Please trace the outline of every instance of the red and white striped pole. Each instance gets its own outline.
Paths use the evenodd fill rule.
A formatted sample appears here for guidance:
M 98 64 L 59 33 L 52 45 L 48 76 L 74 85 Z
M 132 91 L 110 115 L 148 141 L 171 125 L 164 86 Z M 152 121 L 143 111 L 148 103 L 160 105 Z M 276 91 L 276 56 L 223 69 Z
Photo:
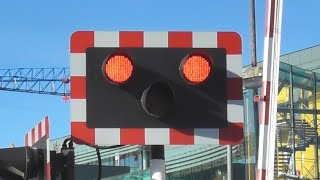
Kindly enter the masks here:
M 272 72 L 271 70 L 273 54 L 273 49 L 274 41 L 273 37 L 274 33 L 275 13 L 275 5 L 276 0 L 266 0 L 266 6 L 265 29 L 264 47 L 263 66 L 263 73 L 262 80 L 260 113 L 259 132 L 259 141 L 258 158 L 256 176 L 256 180 L 266 180 L 267 155 L 268 133 L 270 101 L 270 84 Z
M 267 164 L 266 179 L 274 179 L 274 165 L 275 153 L 276 139 L 277 117 L 277 100 L 278 92 L 279 76 L 280 54 L 281 35 L 282 13 L 282 8 L 283 0 L 277 0 L 275 4 L 275 15 L 274 20 L 275 18 L 274 26 L 274 30 L 273 35 L 274 33 L 273 53 L 271 71 L 272 72 L 271 76 L 271 80 L 270 103 L 270 108 L 268 137 L 267 154 Z

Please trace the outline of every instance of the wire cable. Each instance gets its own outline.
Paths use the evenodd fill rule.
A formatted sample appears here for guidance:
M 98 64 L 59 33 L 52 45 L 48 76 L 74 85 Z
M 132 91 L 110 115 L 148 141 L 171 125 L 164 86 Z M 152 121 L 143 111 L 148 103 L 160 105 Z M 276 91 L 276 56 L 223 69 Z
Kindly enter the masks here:
M 96 149 L 97 156 L 98 160 L 98 173 L 97 180 L 101 180 L 102 172 L 102 165 L 101 158 L 100 149 L 112 149 L 125 146 L 126 145 L 117 145 L 104 147 L 100 146 L 92 145 L 88 145 L 88 146 Z
M 99 148 L 96 148 L 96 150 L 98 161 L 98 175 L 97 180 L 101 180 L 102 167 L 101 160 L 100 152 Z
M 86 145 L 88 146 L 96 149 L 97 156 L 98 160 L 98 173 L 97 180 L 101 180 L 102 172 L 102 165 L 101 158 L 100 149 L 111 149 L 127 146 L 129 145 L 117 145 L 109 146 L 103 147 L 105 146 L 90 145 Z M 67 141 L 70 141 L 69 145 L 73 146 L 73 142 L 72 142 L 71 138 L 66 138 L 64 142 L 63 141 L 63 146 L 66 146 Z
M 127 146 L 129 145 L 118 145 L 108 146 L 104 146 L 90 145 L 86 145 L 88 146 L 97 149 L 95 148 L 102 149 L 112 149 L 122 147 Z

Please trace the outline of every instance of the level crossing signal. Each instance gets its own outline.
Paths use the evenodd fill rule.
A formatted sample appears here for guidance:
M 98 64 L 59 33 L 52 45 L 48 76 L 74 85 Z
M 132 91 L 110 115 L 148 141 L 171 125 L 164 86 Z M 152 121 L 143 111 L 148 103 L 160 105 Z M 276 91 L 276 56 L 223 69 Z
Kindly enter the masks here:
M 0 178 L 9 179 L 28 179 L 47 180 L 51 180 L 50 167 L 50 161 L 49 138 L 49 122 L 48 117 L 46 117 L 41 121 L 29 132 L 25 136 L 25 147 L 14 147 L 10 148 L 0 149 Z
M 97 145 L 101 146 L 113 144 L 236 144 L 241 143 L 243 136 L 242 59 L 241 38 L 236 32 L 145 32 L 123 31 L 117 32 L 79 31 L 72 34 L 70 41 L 71 70 L 71 135 L 75 142 L 82 144 Z

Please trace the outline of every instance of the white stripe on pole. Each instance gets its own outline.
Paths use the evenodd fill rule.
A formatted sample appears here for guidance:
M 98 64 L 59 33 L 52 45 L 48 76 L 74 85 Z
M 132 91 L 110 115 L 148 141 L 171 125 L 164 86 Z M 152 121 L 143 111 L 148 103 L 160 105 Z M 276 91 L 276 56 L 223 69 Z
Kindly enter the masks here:
M 39 135 L 38 131 L 39 133 L 38 128 L 39 130 L 38 126 L 40 125 L 37 124 L 34 129 L 35 135 L 35 142 L 39 142 L 37 141 L 42 137 L 39 137 Z M 40 123 L 41 125 L 41 122 Z M 41 126 L 40 127 L 41 129 Z
M 232 177 L 233 174 L 232 171 L 233 173 L 232 166 L 232 147 L 231 145 L 227 145 L 227 176 L 228 180 L 232 180 L 233 179 L 233 175 Z
M 267 164 L 266 179 L 274 179 L 274 165 L 275 153 L 276 139 L 277 117 L 277 98 L 278 94 L 279 74 L 280 55 L 281 35 L 282 12 L 282 0 L 277 0 L 275 4 L 275 14 L 274 37 L 274 54 L 272 65 L 272 71 L 273 73 L 271 79 L 271 84 L 272 86 L 270 98 L 271 102 L 270 107 L 270 112 L 269 123 L 270 121 L 269 130 L 269 141 L 267 151 L 269 151 L 267 154 Z
M 27 137 L 28 141 L 27 142 L 27 146 L 31 146 L 32 144 L 32 132 L 30 131 L 27 135 L 28 139 Z
M 268 126 L 263 124 L 260 124 L 259 128 L 259 132 L 261 135 L 259 137 L 259 144 L 258 155 L 258 159 L 257 168 L 260 169 L 266 169 L 266 153 L 265 149 L 267 148 L 267 136 Z
M 47 131 L 46 133 L 46 124 L 44 119 L 41 123 L 41 130 L 42 134 L 41 132 L 42 136 L 46 136 L 44 135 L 48 133 Z
M 274 19 L 270 19 L 275 17 L 273 10 L 277 8 L 271 6 L 275 6 L 274 0 L 266 0 L 268 9 L 267 8 L 266 24 L 265 28 L 266 30 L 265 34 L 264 51 L 263 74 L 263 82 L 264 86 L 262 91 L 264 92 L 263 96 L 267 96 L 266 92 L 270 92 L 268 97 L 266 97 L 268 101 L 262 102 L 266 104 L 262 108 L 262 113 L 260 117 L 261 121 L 260 128 L 263 124 L 266 126 L 261 133 L 261 127 L 259 137 L 258 166 L 258 170 L 262 169 L 266 170 L 266 174 L 268 173 L 267 166 L 268 161 L 270 158 L 270 147 L 274 152 L 274 148 L 275 147 L 271 148 L 269 143 L 272 143 L 267 139 L 271 139 L 275 140 L 276 138 L 270 137 L 270 133 L 269 124 L 265 123 L 268 121 L 268 123 L 272 123 L 272 119 L 271 113 L 272 109 L 272 101 L 274 104 L 274 98 L 271 93 L 272 89 L 268 89 L 273 86 L 274 71 L 273 73 L 274 49 L 274 35 L 270 33 L 274 33 L 274 29 L 270 29 L 272 27 L 274 28 L 274 24 L 270 24 L 275 21 Z M 262 174 L 256 180 L 266 179 L 266 175 Z M 270 83 L 270 87 L 266 86 L 269 81 Z M 266 119 L 266 113 L 268 113 L 268 119 Z M 267 108 L 270 111 L 266 111 Z
M 47 139 L 46 140 L 46 148 L 47 152 L 46 150 L 47 156 L 47 163 L 51 162 L 50 161 L 50 142 L 49 138 Z
M 263 75 L 262 79 L 264 83 L 265 82 L 270 81 L 271 69 L 270 70 L 271 66 L 272 55 L 269 51 L 268 53 L 268 49 L 270 49 L 272 48 L 273 38 L 267 37 L 265 37 L 264 40 L 264 44 L 265 48 L 268 48 L 265 50 L 264 51 L 264 56 L 263 54 L 264 59 L 263 64 Z
M 166 180 L 165 165 L 165 160 L 159 159 L 151 159 L 150 162 L 150 171 L 152 180 Z

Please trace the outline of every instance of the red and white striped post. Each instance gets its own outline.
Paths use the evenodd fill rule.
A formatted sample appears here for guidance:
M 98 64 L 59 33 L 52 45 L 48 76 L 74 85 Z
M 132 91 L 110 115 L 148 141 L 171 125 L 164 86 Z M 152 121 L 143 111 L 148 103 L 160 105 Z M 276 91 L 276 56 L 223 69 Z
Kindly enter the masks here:
M 274 179 L 274 165 L 275 153 L 276 139 L 277 117 L 277 102 L 279 78 L 280 53 L 281 32 L 282 16 L 282 8 L 283 0 L 277 0 L 275 3 L 274 31 L 273 32 L 274 36 L 273 51 L 271 77 L 270 105 L 269 126 L 268 130 L 269 134 L 267 135 L 271 138 L 268 138 L 267 157 L 266 156 L 267 162 L 266 180 L 267 179 Z
M 266 180 L 267 157 L 268 148 L 268 139 L 273 137 L 268 137 L 269 134 L 268 129 L 269 129 L 270 103 L 271 98 L 270 93 L 271 81 L 273 80 L 272 63 L 274 55 L 274 34 L 275 18 L 276 0 L 266 0 L 266 8 L 265 31 L 264 46 L 263 69 L 262 83 L 261 94 L 260 116 L 259 135 L 259 143 L 258 158 L 256 176 L 256 180 Z
M 51 178 L 50 155 L 50 147 L 49 149 L 50 143 L 50 132 L 49 119 L 47 115 L 43 120 L 42 120 L 29 132 L 25 135 L 25 146 L 30 146 L 30 147 L 44 150 L 44 160 L 45 158 L 44 165 L 44 174 L 39 176 L 39 178 L 43 178 L 45 180 L 50 180 Z

